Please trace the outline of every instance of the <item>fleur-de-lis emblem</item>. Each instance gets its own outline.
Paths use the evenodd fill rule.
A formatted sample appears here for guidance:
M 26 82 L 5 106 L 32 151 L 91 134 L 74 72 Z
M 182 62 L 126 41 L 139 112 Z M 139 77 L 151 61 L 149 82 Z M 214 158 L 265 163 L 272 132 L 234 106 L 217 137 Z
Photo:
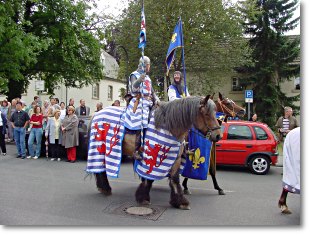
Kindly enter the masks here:
M 175 42 L 177 37 L 177 33 L 175 33 L 172 35 L 171 42 L 174 43 Z
M 189 153 L 189 160 L 193 162 L 192 166 L 195 170 L 196 169 L 200 167 L 199 164 L 203 163 L 205 162 L 205 158 L 204 156 L 200 156 L 200 150 L 198 147 L 195 152 L 193 152 Z

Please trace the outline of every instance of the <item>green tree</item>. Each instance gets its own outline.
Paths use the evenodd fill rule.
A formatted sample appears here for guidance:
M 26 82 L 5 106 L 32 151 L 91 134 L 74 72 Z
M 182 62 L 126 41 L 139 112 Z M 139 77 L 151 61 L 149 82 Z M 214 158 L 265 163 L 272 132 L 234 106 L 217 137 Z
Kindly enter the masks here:
M 281 91 L 280 86 L 283 81 L 292 79 L 300 74 L 300 67 L 299 63 L 294 63 L 300 54 L 300 42 L 299 37 L 293 39 L 283 34 L 295 28 L 299 23 L 299 17 L 293 18 L 294 11 L 298 6 L 298 0 L 246 0 L 241 2 L 240 9 L 244 18 L 244 24 L 245 34 L 250 37 L 249 42 L 252 49 L 252 57 L 254 62 L 253 66 L 244 66 L 242 69 L 244 79 L 243 83 L 247 86 L 253 87 L 254 95 L 255 111 L 262 119 L 262 121 L 273 127 L 278 116 L 283 115 L 283 106 L 290 106 L 297 110 L 300 108 L 293 104 L 299 100 L 299 96 L 288 97 Z
M 10 100 L 21 95 L 24 91 L 26 80 L 23 74 L 29 66 L 34 65 L 37 61 L 38 54 L 47 47 L 47 42 L 44 40 L 40 40 L 38 37 L 31 33 L 25 33 L 23 29 L 25 23 L 24 19 L 20 19 L 20 15 L 23 10 L 22 5 L 22 1 L 1 1 L 0 8 L 0 92 L 7 94 Z M 12 90 L 8 88 L 12 86 Z
M 192 95 L 203 95 L 219 86 L 223 84 L 225 78 L 230 77 L 234 67 L 245 61 L 244 55 L 247 51 L 246 41 L 242 36 L 242 29 L 239 20 L 233 7 L 227 3 L 223 4 L 221 0 L 198 0 L 194 1 L 186 0 L 179 1 L 151 0 L 144 2 L 144 9 L 146 17 L 146 25 L 147 45 L 145 49 L 145 55 L 149 56 L 151 60 L 151 79 L 161 80 L 164 76 L 166 72 L 165 60 L 171 37 L 179 16 L 182 17 L 185 48 L 185 61 L 189 88 Z M 141 1 L 131 1 L 128 8 L 124 12 L 121 19 L 110 28 L 111 36 L 110 41 L 114 41 L 114 45 L 121 45 L 126 47 L 129 57 L 129 67 L 131 72 L 136 69 L 141 52 L 138 48 L 138 38 L 141 21 Z M 181 50 L 178 50 L 175 61 L 170 71 L 181 70 Z M 121 57 L 125 58 L 122 51 L 120 51 Z M 125 76 L 120 73 L 120 78 Z
M 29 43 L 37 43 L 35 47 L 24 47 L 33 55 L 31 63 L 26 64 L 20 61 L 16 62 L 19 66 L 23 66 L 21 69 L 16 67 L 20 74 L 18 81 L 23 88 L 16 89 L 16 84 L 10 76 L 3 76 L 7 81 L 9 92 L 15 90 L 17 94 L 21 94 L 26 88 L 31 78 L 39 78 L 44 80 L 49 92 L 53 95 L 53 90 L 58 87 L 60 83 L 64 83 L 68 87 L 81 87 L 103 79 L 103 69 L 100 58 L 101 52 L 101 45 L 99 40 L 103 38 L 102 29 L 104 22 L 104 17 L 100 17 L 96 14 L 90 12 L 93 1 L 83 0 L 72 1 L 64 0 L 25 0 L 13 1 L 6 1 L 13 6 L 17 5 L 18 8 L 11 7 L 12 11 L 11 18 L 19 26 L 18 33 L 29 38 Z M 9 54 L 14 48 L 6 48 Z M 23 51 L 16 49 L 17 53 L 21 53 Z M 11 61 L 17 57 L 12 56 Z M 45 45 L 40 47 L 37 45 Z M 10 59 L 6 60 L 10 63 Z M 33 37 L 32 41 L 30 37 Z

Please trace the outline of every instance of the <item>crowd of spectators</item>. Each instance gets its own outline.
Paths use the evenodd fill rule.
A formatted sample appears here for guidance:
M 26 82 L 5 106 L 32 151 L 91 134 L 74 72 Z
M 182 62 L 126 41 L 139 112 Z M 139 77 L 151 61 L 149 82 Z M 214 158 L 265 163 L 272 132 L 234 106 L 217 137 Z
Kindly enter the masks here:
M 64 102 L 60 102 L 58 98 L 51 98 L 42 102 L 39 96 L 35 96 L 32 103 L 28 105 L 19 98 L 12 99 L 11 102 L 4 100 L 0 102 L 0 144 L 2 155 L 7 155 L 6 143 L 15 142 L 17 150 L 17 158 L 26 159 L 37 159 L 43 156 L 48 156 L 51 161 L 58 161 L 65 160 L 72 163 L 76 162 L 76 148 L 79 144 L 78 125 L 79 123 L 78 118 L 82 116 L 87 116 L 91 115 L 91 111 L 90 107 L 86 106 L 84 98 L 80 100 L 80 104 L 75 109 L 73 97 L 71 98 L 67 107 Z M 102 109 L 102 103 L 98 102 L 94 111 L 98 111 Z

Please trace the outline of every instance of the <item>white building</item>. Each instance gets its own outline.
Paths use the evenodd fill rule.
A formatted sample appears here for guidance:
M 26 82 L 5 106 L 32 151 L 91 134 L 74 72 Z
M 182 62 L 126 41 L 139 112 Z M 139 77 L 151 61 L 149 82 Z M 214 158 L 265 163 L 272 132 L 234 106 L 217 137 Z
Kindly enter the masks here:
M 53 97 L 57 98 L 62 101 L 68 104 L 70 98 L 73 98 L 75 102 L 74 105 L 75 107 L 79 106 L 80 99 L 85 99 L 86 106 L 90 107 L 92 114 L 96 109 L 96 105 L 98 102 L 102 102 L 104 108 L 110 105 L 116 100 L 121 100 L 121 106 L 125 106 L 125 101 L 122 101 L 120 89 L 126 89 L 126 82 L 117 80 L 118 70 L 119 72 L 119 67 L 115 59 L 110 55 L 104 51 L 103 51 L 101 56 L 101 60 L 104 67 L 104 71 L 105 79 L 97 83 L 86 87 L 80 88 L 70 88 L 66 89 L 65 84 L 61 85 L 59 89 L 54 90 L 55 95 Z M 33 100 L 34 96 L 39 95 L 42 101 L 49 99 L 50 95 L 48 95 L 46 91 L 40 92 L 36 91 L 36 87 L 35 87 L 37 80 L 31 80 L 28 88 L 27 93 L 23 94 L 21 98 L 28 106 Z M 38 89 L 38 82 L 37 87 Z

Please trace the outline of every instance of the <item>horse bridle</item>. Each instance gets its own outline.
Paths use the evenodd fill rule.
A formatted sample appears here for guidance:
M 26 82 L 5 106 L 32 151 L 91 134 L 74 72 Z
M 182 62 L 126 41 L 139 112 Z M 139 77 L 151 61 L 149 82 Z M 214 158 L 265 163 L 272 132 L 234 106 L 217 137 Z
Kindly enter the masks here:
M 207 131 L 210 132 L 217 130 L 221 128 L 220 126 L 212 128 L 209 128 L 207 124 Z
M 219 99 L 218 100 L 218 101 L 223 112 L 224 114 L 226 110 L 233 118 L 237 115 L 236 114 L 234 110 L 234 105 L 235 103 L 233 101 L 228 98 L 226 98 L 229 102 L 233 104 L 232 107 L 233 109 L 232 110 L 228 108 L 224 103 L 223 105 L 223 101 Z
M 209 128 L 207 124 L 207 130 L 206 137 L 208 140 L 211 136 L 213 131 L 220 129 L 222 128 L 220 126 L 212 128 Z
M 205 124 L 207 128 L 206 137 L 209 138 L 211 136 L 212 132 L 216 130 L 221 129 L 221 127 L 219 126 L 211 128 L 209 127 L 207 123 L 205 123 Z M 201 101 L 202 101 L 201 99 L 200 104 L 202 104 Z

